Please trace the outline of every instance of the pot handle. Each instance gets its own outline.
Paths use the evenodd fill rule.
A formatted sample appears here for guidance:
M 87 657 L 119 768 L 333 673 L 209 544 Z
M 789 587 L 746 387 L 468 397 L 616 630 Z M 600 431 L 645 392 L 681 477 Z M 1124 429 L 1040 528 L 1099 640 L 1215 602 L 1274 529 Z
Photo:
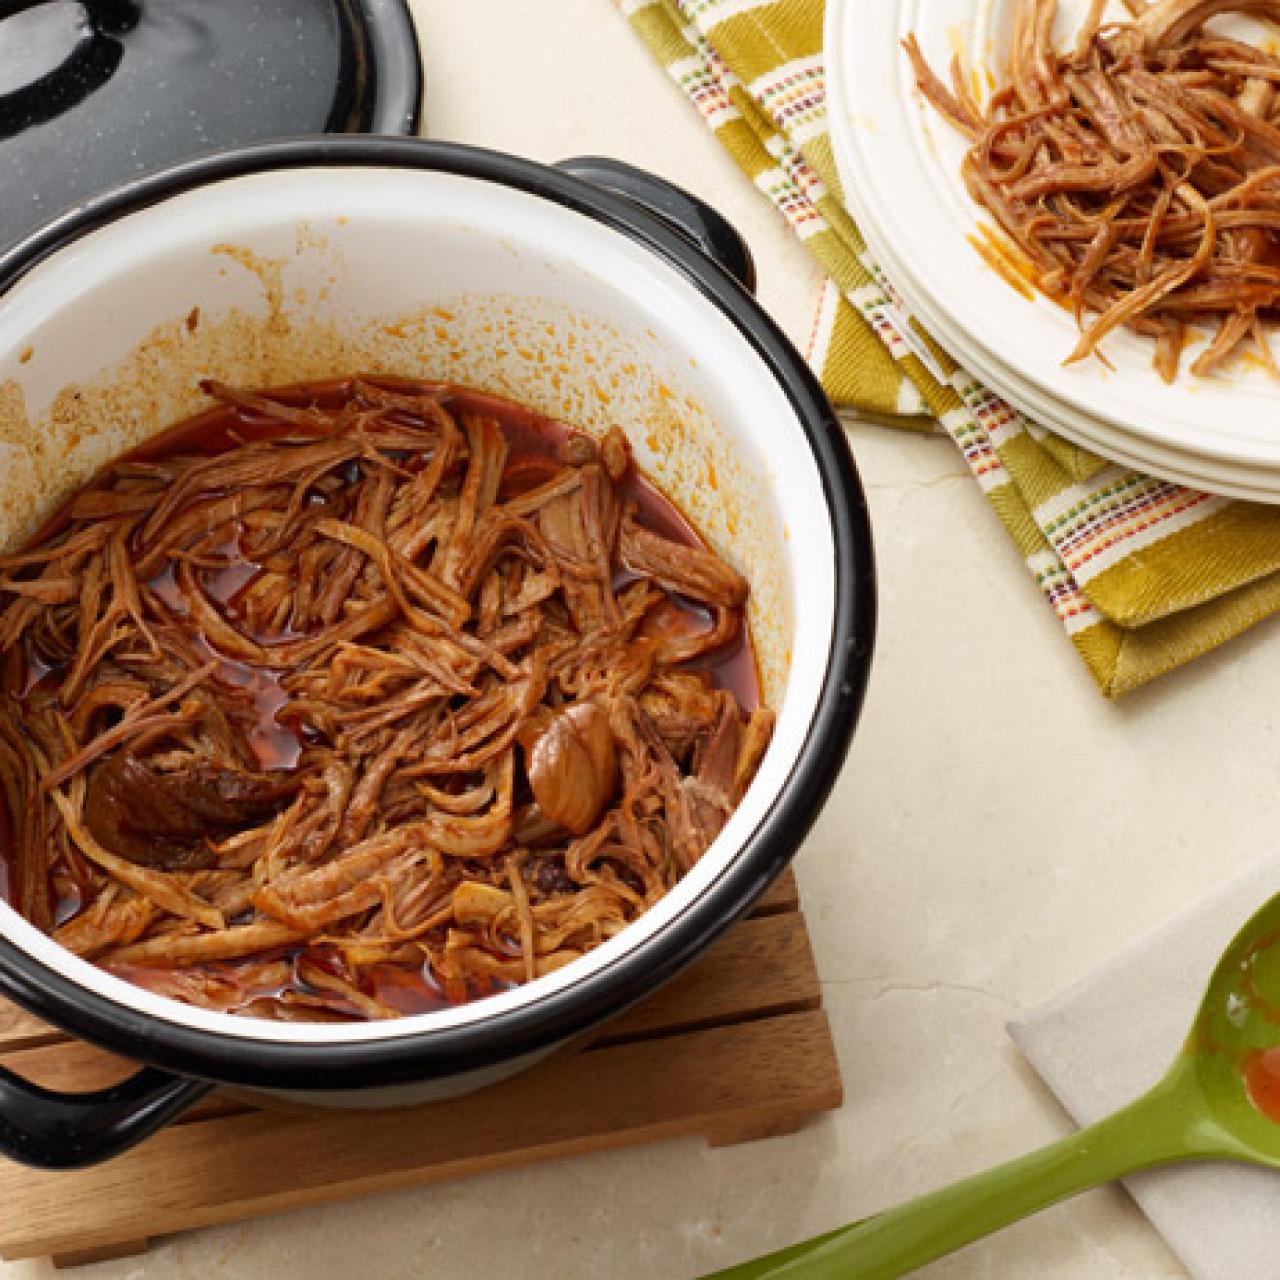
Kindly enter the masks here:
M 121 1153 L 152 1134 L 205 1095 L 213 1086 L 206 1082 L 175 1076 L 147 1066 L 126 1080 L 102 1090 L 83 1093 L 61 1093 L 38 1086 L 0 1066 L 0 1154 L 32 1167 L 50 1170 L 65 1170 L 89 1166 Z
M 140 13 L 137 0 L 80 0 L 95 29 L 110 34 L 122 34 L 132 29 L 137 23 Z M 48 2 L 48 0 L 0 0 L 0 21 Z
M 754 292 L 756 280 L 753 260 L 745 240 L 727 219 L 713 207 L 675 184 L 623 162 L 603 157 L 587 156 L 562 160 L 553 167 L 627 199 L 660 219 L 736 279 L 750 292 Z
M 136 27 L 142 15 L 138 0 L 79 0 L 89 19 L 88 32 L 74 46 L 62 63 L 34 81 L 0 95 L 0 139 L 11 137 L 33 126 L 44 124 L 77 106 L 111 78 L 123 58 L 123 47 L 118 39 Z M 46 0 L 0 0 L 0 22 L 46 3 Z

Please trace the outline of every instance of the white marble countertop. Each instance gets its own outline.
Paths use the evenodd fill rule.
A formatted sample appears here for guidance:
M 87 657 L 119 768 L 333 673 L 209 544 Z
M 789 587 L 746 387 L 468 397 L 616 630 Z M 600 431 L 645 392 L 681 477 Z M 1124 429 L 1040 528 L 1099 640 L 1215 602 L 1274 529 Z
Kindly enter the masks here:
M 1116 706 L 1103 702 L 950 443 L 854 424 L 849 433 L 871 503 L 882 595 L 877 657 L 863 720 L 841 781 L 796 864 L 847 1088 L 843 1110 L 793 1136 L 715 1151 L 694 1140 L 590 1157 L 180 1236 L 142 1258 L 84 1269 L 84 1280 L 270 1277 L 274 1280 L 499 1276 L 522 1280 L 682 1280 L 818 1232 L 1050 1140 L 1068 1130 L 1066 1118 L 1011 1045 L 1003 1026 L 1013 1010 L 1039 1000 L 1273 847 L 1273 788 L 1280 773 L 1280 629 L 1273 623 Z M 550 160 L 594 151 L 621 157 L 676 180 L 715 203 L 749 238 L 759 267 L 761 300 L 803 346 L 819 278 L 770 205 L 740 175 L 608 0 L 415 0 L 427 67 L 428 132 Z M 931 1280 L 1034 1276 L 1039 1280 L 1181 1280 L 1183 1271 L 1121 1191 L 1088 1194 L 921 1272 Z M 2 1280 L 33 1280 L 53 1273 L 42 1263 L 0 1266 Z

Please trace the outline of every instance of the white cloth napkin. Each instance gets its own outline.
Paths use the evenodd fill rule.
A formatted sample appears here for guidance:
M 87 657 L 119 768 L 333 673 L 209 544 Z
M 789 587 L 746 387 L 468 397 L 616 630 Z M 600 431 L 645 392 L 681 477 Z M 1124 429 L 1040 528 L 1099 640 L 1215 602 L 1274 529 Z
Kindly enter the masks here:
M 1280 887 L 1280 857 L 1270 857 L 1230 885 L 1169 922 L 1042 1005 L 1017 1017 L 1009 1026 L 1012 1037 L 1076 1122 L 1089 1124 L 1135 1099 L 1161 1077 L 1182 1045 L 1217 958 L 1242 924 Z M 1280 1268 L 1280 1173 L 1239 1165 L 1198 1164 L 1151 1171 L 1126 1179 L 1126 1187 L 1196 1280 L 1276 1280 Z

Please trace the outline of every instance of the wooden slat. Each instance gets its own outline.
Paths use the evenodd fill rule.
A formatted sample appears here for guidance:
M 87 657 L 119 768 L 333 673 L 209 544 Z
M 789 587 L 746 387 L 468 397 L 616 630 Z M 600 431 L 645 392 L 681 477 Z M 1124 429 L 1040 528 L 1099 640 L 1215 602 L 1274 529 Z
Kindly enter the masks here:
M 794 872 L 788 867 L 761 897 L 751 912 L 753 916 L 797 911 L 799 907 L 799 892 Z
M 733 1137 L 749 1119 L 765 1130 L 777 1130 L 840 1104 L 841 1089 L 828 1022 L 818 1010 L 670 1036 L 658 1046 L 646 1040 L 555 1058 L 491 1090 L 417 1110 L 301 1116 L 263 1112 L 170 1128 L 124 1156 L 95 1169 L 50 1175 L 12 1166 L 0 1167 L 0 1254 L 10 1259 L 106 1248 L 156 1235 L 384 1190 L 475 1174 L 541 1160 L 692 1134 Z
M 797 913 L 752 918 L 742 922 L 708 951 L 706 957 L 641 1004 L 602 1027 L 592 1043 L 614 1043 L 664 1035 L 679 1031 L 820 1007 L 820 984 L 803 918 Z
M 44 1044 L 67 1038 L 63 1034 L 6 999 L 0 996 L 0 1055 L 12 1049 L 38 1044 Z
M 119 1242 L 95 1248 L 77 1249 L 53 1255 L 51 1259 L 55 1267 L 62 1268 L 76 1267 L 136 1256 L 146 1252 L 149 1242 L 144 1239 Z
M 57 1042 L 6 1053 L 3 1059 L 5 1066 L 33 1083 L 55 1090 L 79 1092 L 96 1090 L 121 1081 L 138 1070 L 137 1064 L 82 1042 L 63 1038 Z

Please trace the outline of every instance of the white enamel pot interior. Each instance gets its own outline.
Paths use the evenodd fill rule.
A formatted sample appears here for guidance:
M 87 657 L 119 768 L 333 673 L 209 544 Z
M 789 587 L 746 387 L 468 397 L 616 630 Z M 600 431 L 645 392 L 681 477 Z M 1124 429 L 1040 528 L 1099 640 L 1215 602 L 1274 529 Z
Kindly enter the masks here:
M 202 377 L 259 387 L 364 370 L 454 380 L 505 394 L 595 433 L 620 424 L 644 467 L 752 584 L 751 620 L 766 697 L 779 714 L 775 738 L 743 803 L 707 854 L 671 894 L 618 937 L 558 972 L 487 1000 L 382 1024 L 281 1024 L 200 1010 L 152 994 L 79 960 L 0 904 L 0 989 L 75 1032 L 183 1074 L 269 1089 L 401 1101 L 487 1081 L 632 1001 L 682 966 L 759 894 L 792 854 L 838 770 L 853 727 L 869 660 L 875 598 L 863 500 L 838 427 L 803 364 L 743 289 L 677 231 L 618 196 L 530 162 L 437 144 L 371 139 L 289 142 L 192 163 L 76 210 L 0 261 L 0 547 L 16 547 L 67 494 L 116 454 L 203 407 Z

